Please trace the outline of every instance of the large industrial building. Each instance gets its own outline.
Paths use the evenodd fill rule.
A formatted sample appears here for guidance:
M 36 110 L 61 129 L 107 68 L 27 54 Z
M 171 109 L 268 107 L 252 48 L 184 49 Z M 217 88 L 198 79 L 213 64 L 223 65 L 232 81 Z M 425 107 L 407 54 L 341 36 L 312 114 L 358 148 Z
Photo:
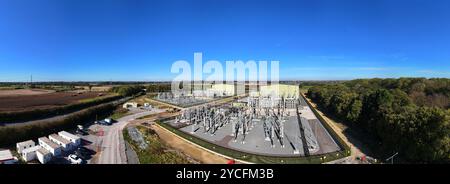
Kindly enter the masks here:
M 295 85 L 277 84 L 273 84 L 275 85 L 270 85 L 260 86 L 260 96 L 266 97 L 273 96 L 271 97 L 288 98 L 293 98 L 298 99 L 300 95 L 299 86 Z
M 195 89 L 191 89 L 191 91 L 185 91 L 178 93 L 166 92 L 162 92 L 157 94 L 154 99 L 159 101 L 181 107 L 188 107 L 202 104 L 213 101 L 218 99 L 235 95 L 235 86 L 228 84 L 213 84 L 205 88 Z
M 213 84 L 210 90 L 221 96 L 231 96 L 235 95 L 235 85 L 229 84 Z
M 260 91 L 254 91 L 249 93 L 248 102 L 249 106 L 253 108 L 285 108 L 292 109 L 297 107 L 299 100 L 300 93 L 299 92 L 299 87 L 295 85 L 276 84 L 274 85 L 268 85 L 260 86 Z

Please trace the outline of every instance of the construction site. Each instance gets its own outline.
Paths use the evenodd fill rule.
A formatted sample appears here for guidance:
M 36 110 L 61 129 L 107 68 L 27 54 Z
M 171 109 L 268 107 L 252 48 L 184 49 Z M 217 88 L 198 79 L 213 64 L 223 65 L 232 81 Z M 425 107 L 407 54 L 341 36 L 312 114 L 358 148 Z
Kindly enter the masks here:
M 168 120 L 163 122 L 180 131 L 186 134 L 200 139 L 221 147 L 250 154 L 274 157 L 301 157 L 326 154 L 343 150 L 316 116 L 299 92 L 298 86 L 284 85 L 272 85 L 268 86 L 261 86 L 258 91 L 251 92 L 228 103 L 217 105 L 206 104 L 184 109 L 181 114 L 174 119 Z M 178 100 L 175 96 L 174 101 Z

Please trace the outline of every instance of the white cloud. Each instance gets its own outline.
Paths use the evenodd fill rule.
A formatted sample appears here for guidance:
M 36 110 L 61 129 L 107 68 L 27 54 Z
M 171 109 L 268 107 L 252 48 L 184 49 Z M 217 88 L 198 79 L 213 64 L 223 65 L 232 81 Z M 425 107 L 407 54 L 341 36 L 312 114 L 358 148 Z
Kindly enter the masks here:
M 396 70 L 401 68 L 380 67 L 294 67 L 287 70 L 298 71 L 323 71 L 338 70 L 342 71 L 342 70 L 361 71 L 379 71 Z
M 421 70 L 417 72 L 423 73 L 435 75 L 450 75 L 450 72 L 443 71 L 429 70 Z

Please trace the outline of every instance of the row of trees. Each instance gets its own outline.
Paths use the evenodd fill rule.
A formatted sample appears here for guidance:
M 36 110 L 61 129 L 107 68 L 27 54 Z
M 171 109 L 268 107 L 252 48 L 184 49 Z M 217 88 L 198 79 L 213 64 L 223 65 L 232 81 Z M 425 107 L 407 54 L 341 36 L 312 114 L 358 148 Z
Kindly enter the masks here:
M 162 83 L 160 84 L 151 84 L 146 87 L 148 93 L 149 92 L 167 92 L 171 90 L 171 84 L 169 83 Z
M 395 151 L 399 152 L 407 161 L 416 162 L 425 162 L 446 161 L 450 161 L 450 112 L 448 104 L 438 103 L 427 100 L 423 103 L 415 94 L 422 93 L 426 96 L 440 96 L 444 99 L 449 99 L 450 79 L 399 78 L 401 79 L 365 79 L 349 81 L 341 84 L 325 85 L 319 85 L 310 88 L 307 95 L 323 109 L 336 117 L 349 123 L 350 126 L 358 127 L 371 135 L 381 143 L 374 148 L 382 153 L 389 154 Z
M 118 94 L 125 97 L 126 96 L 132 96 L 137 94 L 143 91 L 143 87 L 139 85 L 124 85 L 122 86 L 116 86 L 111 88 L 110 91 Z
M 111 103 L 90 108 L 86 110 L 69 116 L 61 120 L 45 122 L 36 124 L 20 126 L 12 126 L 0 127 L 0 147 L 5 147 L 14 145 L 15 143 L 30 139 L 36 139 L 40 137 L 45 136 L 60 131 L 75 128 L 79 124 L 83 124 L 95 121 L 97 117 L 100 119 L 109 116 L 115 109 L 115 105 Z

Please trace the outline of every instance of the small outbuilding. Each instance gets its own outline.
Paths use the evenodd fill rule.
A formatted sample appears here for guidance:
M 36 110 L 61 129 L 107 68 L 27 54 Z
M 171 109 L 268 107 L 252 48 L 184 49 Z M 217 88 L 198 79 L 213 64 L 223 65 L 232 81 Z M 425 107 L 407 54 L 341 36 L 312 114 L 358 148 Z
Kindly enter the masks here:
M 20 155 L 22 152 L 22 151 L 28 148 L 34 147 L 36 145 L 34 141 L 32 140 L 28 140 L 26 141 L 20 142 L 16 144 L 17 151 Z
M 36 155 L 40 163 L 45 164 L 52 160 L 52 155 L 48 150 L 44 148 L 41 148 L 36 151 Z
M 1 150 L 0 153 L 0 164 L 12 164 L 17 163 L 18 159 L 12 155 L 11 151 L 9 150 Z
M 138 107 L 138 103 L 134 102 L 128 102 L 123 104 L 123 108 L 127 109 L 128 108 L 132 108 L 130 107 L 137 108 Z
M 46 137 L 42 137 L 38 139 L 39 145 L 40 145 L 47 150 L 54 156 L 58 156 L 61 155 L 62 149 L 59 145 L 53 142 L 49 139 Z
M 58 135 L 67 140 L 71 142 L 73 147 L 78 147 L 81 143 L 81 138 L 68 132 L 64 131 L 60 131 L 58 134 Z
M 61 146 L 63 151 L 68 151 L 72 149 L 72 143 L 68 140 L 56 134 L 51 134 L 50 136 L 49 134 L 49 139 L 60 146 Z
M 26 162 L 30 162 L 28 161 L 35 160 L 36 158 L 36 151 L 42 148 L 42 147 L 38 145 L 36 146 L 35 146 L 22 150 L 21 157 L 22 155 L 22 159 Z

